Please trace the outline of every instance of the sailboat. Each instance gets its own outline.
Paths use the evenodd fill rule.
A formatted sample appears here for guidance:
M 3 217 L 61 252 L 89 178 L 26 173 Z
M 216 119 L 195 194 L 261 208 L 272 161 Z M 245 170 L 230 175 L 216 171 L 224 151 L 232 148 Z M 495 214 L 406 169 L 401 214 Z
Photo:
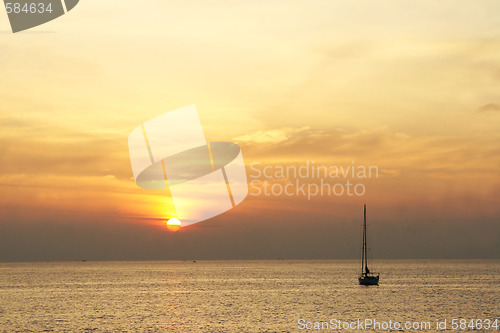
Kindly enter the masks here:
M 358 279 L 360 285 L 378 285 L 379 281 L 379 273 L 375 273 L 371 272 L 368 268 L 367 262 L 368 258 L 367 253 L 367 246 L 366 223 L 366 205 L 364 205 L 364 215 L 363 232 L 363 236 L 362 259 L 362 269 L 361 274 Z

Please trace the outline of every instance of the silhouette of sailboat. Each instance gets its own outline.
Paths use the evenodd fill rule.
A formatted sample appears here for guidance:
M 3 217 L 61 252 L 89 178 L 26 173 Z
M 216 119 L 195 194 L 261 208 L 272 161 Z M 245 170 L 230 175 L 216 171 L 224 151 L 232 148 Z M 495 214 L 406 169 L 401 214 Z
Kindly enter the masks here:
M 379 273 L 374 273 L 369 271 L 367 263 L 368 259 L 367 252 L 368 254 L 367 247 L 366 221 L 366 205 L 364 205 L 364 212 L 363 235 L 362 259 L 362 269 L 361 274 L 358 279 L 360 285 L 378 285 L 379 281 Z

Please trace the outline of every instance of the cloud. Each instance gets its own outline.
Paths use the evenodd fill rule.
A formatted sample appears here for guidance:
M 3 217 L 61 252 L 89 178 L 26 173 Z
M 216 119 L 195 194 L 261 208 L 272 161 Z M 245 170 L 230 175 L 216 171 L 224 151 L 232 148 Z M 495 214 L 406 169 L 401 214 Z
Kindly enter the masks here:
M 498 104 L 493 103 L 489 103 L 482 106 L 476 111 L 481 112 L 500 112 L 500 105 Z
M 122 179 L 128 179 L 131 175 L 129 168 L 128 152 L 126 144 L 126 135 L 116 132 L 90 131 L 86 132 L 57 126 L 35 120 L 30 120 L 14 117 L 0 116 L 0 126 L 3 130 L 0 134 L 0 171 L 1 175 L 18 174 L 24 174 L 30 177 L 34 175 L 64 175 L 101 177 L 108 175 L 113 175 Z
M 279 144 L 287 141 L 298 134 L 309 130 L 309 127 L 303 127 L 301 128 L 284 128 L 259 131 L 246 135 L 237 137 L 232 140 L 242 144 Z
M 392 131 L 384 127 L 364 130 L 341 128 L 319 129 L 305 127 L 296 129 L 286 128 L 276 128 L 265 131 L 258 131 L 236 139 L 242 146 L 246 162 L 250 163 L 254 161 L 270 164 L 279 163 L 299 164 L 305 161 L 314 161 L 318 163 L 326 163 L 335 165 L 355 162 L 370 165 L 377 165 L 383 174 L 393 174 L 410 173 L 414 175 L 432 174 L 441 176 L 461 174 L 465 185 L 465 179 L 471 179 L 479 174 L 486 178 L 491 176 L 499 162 L 498 155 L 498 136 L 470 137 L 463 137 L 440 135 L 426 135 L 410 134 Z

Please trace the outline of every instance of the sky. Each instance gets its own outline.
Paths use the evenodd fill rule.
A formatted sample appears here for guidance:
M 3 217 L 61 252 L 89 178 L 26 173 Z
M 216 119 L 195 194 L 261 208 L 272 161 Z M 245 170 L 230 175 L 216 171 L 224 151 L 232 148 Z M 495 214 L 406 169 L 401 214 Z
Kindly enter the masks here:
M 30 30 L 12 35 L 5 10 L 0 12 L 0 261 L 199 259 L 342 259 L 359 258 L 363 204 L 368 206 L 369 242 L 374 258 L 500 258 L 500 26 L 498 1 L 281 1 L 153 1 L 143 3 L 85 0 L 63 17 Z M 127 144 L 128 134 L 143 122 L 165 112 L 196 103 L 207 140 L 239 143 L 250 181 L 256 173 L 251 167 L 302 166 L 307 163 L 328 166 L 377 166 L 378 177 L 353 180 L 366 186 L 364 196 L 257 195 L 265 184 L 261 176 L 251 189 L 248 198 L 231 211 L 173 233 L 165 229 L 165 219 L 172 214 L 171 202 L 166 191 L 141 189 L 133 180 Z M 272 179 L 271 184 L 294 184 L 294 178 Z M 303 184 L 318 184 L 318 178 L 300 179 Z

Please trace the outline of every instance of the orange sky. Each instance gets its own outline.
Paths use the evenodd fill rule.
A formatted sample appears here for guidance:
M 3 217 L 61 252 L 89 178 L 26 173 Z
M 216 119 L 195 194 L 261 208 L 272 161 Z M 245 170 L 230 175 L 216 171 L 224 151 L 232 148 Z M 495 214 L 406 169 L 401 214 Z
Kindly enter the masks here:
M 239 142 L 246 163 L 258 162 L 268 165 L 299 165 L 307 161 L 331 165 L 361 164 L 379 166 L 380 176 L 367 182 L 367 195 L 361 198 L 304 198 L 249 196 L 236 211 L 207 223 L 219 223 L 236 218 L 246 221 L 239 228 L 252 223 L 271 223 L 280 215 L 296 225 L 315 220 L 352 220 L 359 217 L 358 207 L 365 201 L 381 223 L 415 223 L 432 220 L 449 225 L 455 219 L 479 229 L 475 243 L 493 231 L 477 226 L 495 224 L 500 216 L 500 27 L 497 1 L 420 3 L 393 1 L 372 1 L 361 4 L 336 1 L 247 1 L 237 2 L 215 1 L 154 1 L 147 4 L 126 4 L 116 1 L 83 1 L 66 16 L 26 32 L 10 35 L 6 13 L 0 10 L 0 128 L 0 224 L 7 230 L 14 230 L 17 219 L 36 227 L 48 220 L 69 225 L 85 218 L 122 225 L 160 223 L 133 217 L 156 218 L 170 215 L 166 193 L 138 188 L 132 179 L 126 137 L 137 125 L 161 113 L 195 103 L 208 140 Z M 492 239 L 487 250 L 498 249 L 499 244 Z

